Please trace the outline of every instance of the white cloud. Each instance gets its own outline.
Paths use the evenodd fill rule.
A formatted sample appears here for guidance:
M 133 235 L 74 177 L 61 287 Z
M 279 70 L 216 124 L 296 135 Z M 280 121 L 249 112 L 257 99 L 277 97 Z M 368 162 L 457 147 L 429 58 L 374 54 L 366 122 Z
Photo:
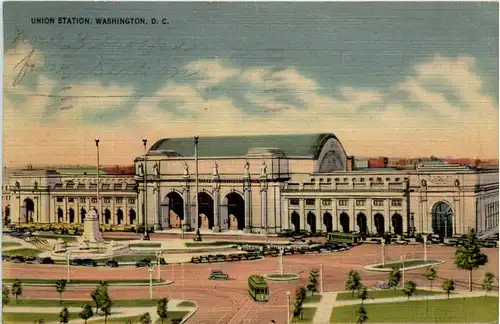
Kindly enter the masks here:
M 128 119 L 119 120 L 105 127 L 90 124 L 82 125 L 84 113 L 118 108 L 127 99 L 119 97 L 133 94 L 133 88 L 125 88 L 115 84 L 105 87 L 96 82 L 73 84 L 61 94 L 68 96 L 91 94 L 99 98 L 69 98 L 72 109 L 58 111 L 57 117 L 49 123 L 39 122 L 50 99 L 39 95 L 53 92 L 54 82 L 39 76 L 35 90 L 22 84 L 11 86 L 16 74 L 15 65 L 31 49 L 27 44 L 5 54 L 6 73 L 4 77 L 6 93 L 21 95 L 23 100 L 11 96 L 4 99 L 4 160 L 7 164 L 46 163 L 92 163 L 95 155 L 94 137 L 100 137 L 102 149 L 102 164 L 131 163 L 134 157 L 142 153 L 141 139 L 147 137 L 151 144 L 162 137 L 205 136 L 240 134 L 335 132 L 343 143 L 348 154 L 371 155 L 447 155 L 474 156 L 480 153 L 489 156 L 498 156 L 498 111 L 493 99 L 481 92 L 483 82 L 473 71 L 475 62 L 473 58 L 450 59 L 439 56 L 415 66 L 415 73 L 404 81 L 394 85 L 394 89 L 405 92 L 411 101 L 419 101 L 422 109 L 410 111 L 407 103 L 372 89 L 339 88 L 343 100 L 320 94 L 317 81 L 302 75 L 295 67 L 278 71 L 266 67 L 243 69 L 230 67 L 217 61 L 196 61 L 187 68 L 201 71 L 198 82 L 192 85 L 168 82 L 151 97 L 139 99 Z M 220 84 L 233 77 L 243 84 L 248 84 L 248 91 L 244 94 L 247 99 L 272 113 L 265 115 L 248 114 L 230 98 L 231 93 L 212 99 L 204 99 L 200 93 L 204 88 Z M 262 90 L 275 88 L 288 89 L 297 94 L 303 103 L 303 108 L 278 101 L 273 95 Z M 428 90 L 425 85 L 430 79 L 437 81 L 455 92 L 457 96 L 468 108 L 459 107 L 448 101 L 443 93 Z M 384 108 L 369 110 L 363 109 L 373 104 Z M 37 56 L 35 62 L 43 65 L 43 57 Z M 175 114 L 169 107 L 175 106 Z

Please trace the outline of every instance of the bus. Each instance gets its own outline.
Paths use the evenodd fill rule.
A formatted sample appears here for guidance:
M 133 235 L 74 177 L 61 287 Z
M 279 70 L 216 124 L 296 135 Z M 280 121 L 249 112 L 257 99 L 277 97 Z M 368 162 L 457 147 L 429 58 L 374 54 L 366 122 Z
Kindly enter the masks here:
M 269 291 L 267 283 L 264 278 L 264 277 L 257 275 L 253 275 L 248 278 L 248 289 L 249 293 L 255 301 L 266 302 L 268 301 Z
M 350 233 L 336 232 L 332 232 L 327 234 L 327 239 L 329 242 L 336 243 L 345 243 L 349 244 L 356 245 L 361 242 L 361 234 L 359 233 Z

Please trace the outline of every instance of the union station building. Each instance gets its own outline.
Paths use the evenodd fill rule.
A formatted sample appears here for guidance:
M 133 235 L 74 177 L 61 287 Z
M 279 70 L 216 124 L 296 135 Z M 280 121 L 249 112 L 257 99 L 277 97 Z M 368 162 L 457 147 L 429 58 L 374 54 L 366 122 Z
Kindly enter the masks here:
M 219 137 L 202 137 L 196 144 L 193 138 L 162 139 L 153 144 L 145 155 L 135 159 L 135 175 L 127 176 L 102 175 L 99 182 L 101 205 L 101 224 L 128 225 L 143 224 L 147 213 L 147 226 L 166 231 L 182 227 L 186 230 L 239 231 L 250 233 L 275 233 L 283 229 L 295 229 L 312 231 L 355 231 L 373 233 L 437 233 L 446 236 L 465 233 L 472 228 L 482 232 L 498 228 L 498 168 L 490 169 L 450 164 L 437 161 L 419 163 L 409 170 L 398 170 L 390 168 L 364 168 L 357 165 L 354 157 L 347 155 L 339 139 L 333 134 L 301 134 L 295 135 L 274 135 Z M 98 208 L 96 190 L 98 183 L 94 172 L 26 169 L 12 174 L 4 186 L 4 213 L 8 212 L 12 222 L 33 222 L 38 223 L 57 222 L 80 223 L 89 209 Z

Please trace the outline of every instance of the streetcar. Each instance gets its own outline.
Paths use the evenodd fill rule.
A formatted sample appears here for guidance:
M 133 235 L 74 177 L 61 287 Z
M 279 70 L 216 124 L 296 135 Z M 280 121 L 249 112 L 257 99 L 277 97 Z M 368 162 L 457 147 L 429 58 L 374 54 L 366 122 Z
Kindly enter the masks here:
M 361 242 L 361 234 L 359 233 L 350 233 L 336 232 L 332 232 L 327 234 L 327 238 L 328 242 L 337 243 L 347 243 L 352 245 L 356 245 Z
M 248 290 L 251 297 L 256 301 L 263 302 L 267 302 L 269 297 L 269 291 L 267 283 L 264 278 L 264 277 L 257 275 L 253 275 L 248 278 Z

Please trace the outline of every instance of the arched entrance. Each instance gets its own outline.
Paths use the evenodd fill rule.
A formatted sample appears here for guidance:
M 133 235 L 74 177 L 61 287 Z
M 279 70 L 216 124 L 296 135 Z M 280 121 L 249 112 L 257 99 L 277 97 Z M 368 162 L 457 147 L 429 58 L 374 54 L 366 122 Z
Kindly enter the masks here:
M 135 225 L 136 221 L 136 213 L 134 209 L 130 209 L 129 212 L 129 224 L 131 225 Z
M 327 234 L 328 232 L 333 232 L 333 218 L 331 214 L 327 212 L 325 212 L 323 216 L 323 223 L 325 226 Z
M 453 212 L 449 204 L 442 202 L 438 202 L 433 206 L 432 211 L 432 228 L 434 233 L 446 238 L 453 235 Z
M 368 231 L 367 226 L 367 218 L 363 213 L 359 213 L 357 216 L 357 225 L 360 233 L 364 234 L 366 235 Z
M 342 226 L 342 230 L 344 233 L 348 233 L 350 232 L 349 223 L 349 217 L 347 213 L 344 212 L 340 214 L 340 225 Z
M 392 217 L 392 224 L 394 231 L 394 233 L 398 235 L 402 235 L 403 233 L 403 220 L 401 215 L 397 213 L 395 213 Z
M 385 225 L 384 216 L 379 213 L 378 212 L 375 216 L 374 214 L 374 224 L 378 235 L 383 235 L 385 232 Z
M 298 213 L 294 211 L 291 215 L 291 223 L 294 227 L 294 231 L 297 233 L 300 232 L 300 217 Z
M 26 223 L 33 223 L 34 209 L 34 203 L 32 199 L 28 198 L 26 198 L 23 203 L 23 207 L 24 219 Z
M 243 230 L 245 226 L 245 203 L 243 198 L 239 193 L 233 192 L 226 195 L 225 199 L 227 203 L 227 212 L 228 218 L 224 221 L 228 221 L 228 226 L 230 230 Z
M 57 210 L 57 219 L 58 223 L 62 223 L 63 221 L 63 210 L 59 207 Z
M 74 223 L 75 221 L 75 212 L 73 208 L 71 208 L 68 210 L 69 216 L 69 223 Z
M 204 192 L 200 192 L 198 195 L 199 202 L 198 217 L 198 223 L 200 228 L 212 229 L 214 225 L 213 208 L 213 199 L 208 193 Z
M 123 215 L 123 211 L 119 208 L 118 207 L 117 214 L 117 223 L 118 225 L 122 225 L 124 216 Z
M 80 210 L 81 223 L 82 222 L 83 224 L 86 214 L 86 209 L 82 207 Z
M 311 233 L 315 233 L 316 231 L 316 217 L 314 213 L 310 212 L 307 215 L 307 222 L 309 226 L 309 228 Z
M 9 224 L 10 222 L 10 205 L 7 205 L 5 208 L 4 213 L 5 217 L 4 215 L 4 224 Z
M 104 212 L 105 220 L 105 224 L 109 224 L 111 220 L 111 214 L 110 210 L 106 208 Z
M 178 192 L 172 191 L 166 195 L 161 204 L 161 226 L 163 227 L 169 225 L 173 228 L 180 228 L 184 219 L 184 202 L 182 197 Z

